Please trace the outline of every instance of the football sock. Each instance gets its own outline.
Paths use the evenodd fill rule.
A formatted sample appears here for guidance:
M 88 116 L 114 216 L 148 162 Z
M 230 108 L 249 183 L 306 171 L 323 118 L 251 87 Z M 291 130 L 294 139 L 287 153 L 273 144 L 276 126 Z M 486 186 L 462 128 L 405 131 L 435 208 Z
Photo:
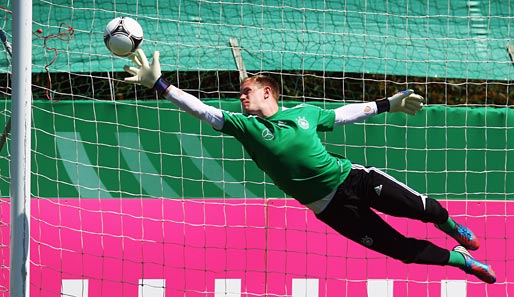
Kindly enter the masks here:
M 448 217 L 447 221 L 441 224 L 436 225 L 441 229 L 441 230 L 445 232 L 449 232 L 455 229 L 456 228 L 456 224 L 454 220 L 450 217 Z
M 450 251 L 450 256 L 448 261 L 448 265 L 456 267 L 461 267 L 461 268 L 465 266 L 465 258 L 461 253 L 454 251 Z

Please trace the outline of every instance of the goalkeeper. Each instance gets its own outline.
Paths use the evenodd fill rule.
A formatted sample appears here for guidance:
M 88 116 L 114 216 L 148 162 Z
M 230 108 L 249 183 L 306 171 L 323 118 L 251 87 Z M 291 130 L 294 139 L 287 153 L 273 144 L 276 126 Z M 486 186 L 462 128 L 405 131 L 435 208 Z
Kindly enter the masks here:
M 372 250 L 407 263 L 412 263 L 455 266 L 487 283 L 493 283 L 497 280 L 491 267 L 474 259 L 467 250 L 475 250 L 480 246 L 476 236 L 466 227 L 455 222 L 437 201 L 417 192 L 376 168 L 353 164 L 347 159 L 327 152 L 318 136 L 317 131 L 330 131 L 336 126 L 358 122 L 383 112 L 402 112 L 413 115 L 421 111 L 424 99 L 410 90 L 405 90 L 386 99 L 369 102 L 352 104 L 330 110 L 302 103 L 292 108 L 278 107 L 280 85 L 270 77 L 261 75 L 252 76 L 243 80 L 240 91 L 240 100 L 245 114 L 229 112 L 207 105 L 197 98 L 168 83 L 162 76 L 158 51 L 154 52 L 152 64 L 148 61 L 143 51 L 139 49 L 130 57 L 137 67 L 124 66 L 125 71 L 132 75 L 124 80 L 155 89 L 159 95 L 169 100 L 180 108 L 210 125 L 215 129 L 236 138 L 255 162 L 274 182 L 279 188 L 313 211 L 319 219 L 344 236 Z M 380 218 L 372 209 L 391 215 L 432 223 L 457 241 L 459 245 L 450 251 L 437 246 L 428 241 L 405 237 Z

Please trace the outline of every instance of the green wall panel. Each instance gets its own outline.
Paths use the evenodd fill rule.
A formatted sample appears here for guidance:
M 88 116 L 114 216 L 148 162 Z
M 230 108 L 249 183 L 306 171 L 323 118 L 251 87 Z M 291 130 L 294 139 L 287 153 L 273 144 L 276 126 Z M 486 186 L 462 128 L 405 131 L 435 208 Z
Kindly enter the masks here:
M 150 197 L 180 198 L 219 197 L 285 197 L 247 156 L 239 143 L 231 137 L 220 134 L 207 125 L 177 109 L 167 101 L 117 101 L 63 101 L 59 102 L 35 101 L 33 109 L 32 159 L 32 195 L 39 197 L 81 197 L 85 198 Z M 415 189 L 439 199 L 513 199 L 514 186 L 506 181 L 514 179 L 511 168 L 514 164 L 512 110 L 508 109 L 431 106 L 415 117 L 398 114 L 384 114 L 372 118 L 363 123 L 338 127 L 331 133 L 319 134 L 330 151 L 347 156 L 353 162 L 383 169 Z M 9 141 L 0 154 L 0 194 L 9 197 L 9 156 L 13 153 Z M 239 112 L 239 101 L 206 101 L 210 104 Z M 328 108 L 337 108 L 338 104 L 324 104 Z M 0 124 L 5 125 L 6 117 L 1 117 Z

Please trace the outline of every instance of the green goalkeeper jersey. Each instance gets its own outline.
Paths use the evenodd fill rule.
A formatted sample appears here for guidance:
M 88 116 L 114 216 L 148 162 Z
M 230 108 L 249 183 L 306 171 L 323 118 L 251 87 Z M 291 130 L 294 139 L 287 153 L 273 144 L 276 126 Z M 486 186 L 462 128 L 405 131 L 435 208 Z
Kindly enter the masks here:
M 301 204 L 308 204 L 323 198 L 335 190 L 344 180 L 350 172 L 351 164 L 349 160 L 329 153 L 321 142 L 317 131 L 330 131 L 334 128 L 335 114 L 333 110 L 328 110 L 306 104 L 301 104 L 291 108 L 281 108 L 272 116 L 267 118 L 223 111 L 224 125 L 220 131 L 226 134 L 234 136 L 242 145 L 260 169 L 264 171 L 282 191 L 298 200 Z

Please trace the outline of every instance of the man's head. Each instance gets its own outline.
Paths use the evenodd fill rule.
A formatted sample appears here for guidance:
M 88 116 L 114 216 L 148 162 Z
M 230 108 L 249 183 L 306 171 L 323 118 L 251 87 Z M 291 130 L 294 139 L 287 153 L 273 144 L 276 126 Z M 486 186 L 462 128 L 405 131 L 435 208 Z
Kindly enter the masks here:
M 241 85 L 243 85 L 247 82 L 252 82 L 262 87 L 269 87 L 271 90 L 271 95 L 272 95 L 274 99 L 278 101 L 280 95 L 279 88 L 280 90 L 280 86 L 279 84 L 276 80 L 269 76 L 263 75 L 256 75 L 254 76 L 248 77 L 243 80 Z
M 244 109 L 245 109 L 246 113 L 262 116 L 269 116 L 273 114 L 278 110 L 279 91 L 280 85 L 272 77 L 261 75 L 257 75 L 245 78 L 242 82 L 240 92 L 240 100 Z

